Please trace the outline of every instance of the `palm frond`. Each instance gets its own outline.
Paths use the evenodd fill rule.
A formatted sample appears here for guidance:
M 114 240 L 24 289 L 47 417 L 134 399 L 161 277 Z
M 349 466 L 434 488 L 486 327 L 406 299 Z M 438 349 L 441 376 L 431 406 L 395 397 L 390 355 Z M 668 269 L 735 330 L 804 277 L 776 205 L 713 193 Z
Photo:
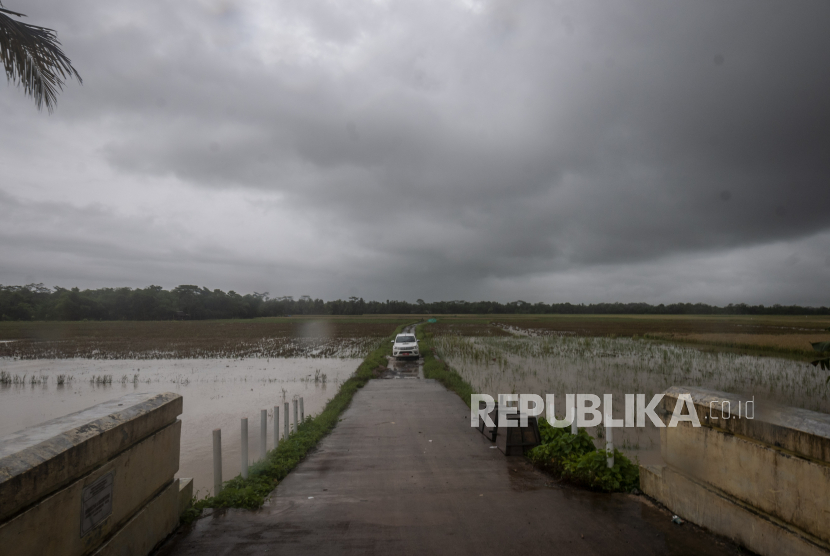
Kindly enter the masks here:
M 823 342 L 811 343 L 812 347 L 815 351 L 820 352 L 830 351 L 830 341 L 827 341 Z
M 57 93 L 61 90 L 66 79 L 74 77 L 82 84 L 82 79 L 62 50 L 55 31 L 49 29 L 20 22 L 9 16 L 24 17 L 24 15 L 4 8 L 0 2 L 0 59 L 3 63 L 8 81 L 23 86 L 24 92 L 33 98 L 38 109 L 45 107 L 51 113 L 56 105 Z

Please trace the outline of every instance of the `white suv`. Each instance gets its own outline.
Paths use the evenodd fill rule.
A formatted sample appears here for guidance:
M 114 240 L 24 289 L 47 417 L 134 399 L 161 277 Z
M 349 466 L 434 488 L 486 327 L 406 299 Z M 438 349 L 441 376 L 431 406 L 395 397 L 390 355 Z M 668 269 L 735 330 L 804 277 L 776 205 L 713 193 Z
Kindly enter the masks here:
M 418 341 L 413 333 L 403 333 L 396 336 L 395 340 L 393 340 L 393 356 L 397 358 L 408 357 L 413 357 L 417 358 L 420 356 L 419 352 Z

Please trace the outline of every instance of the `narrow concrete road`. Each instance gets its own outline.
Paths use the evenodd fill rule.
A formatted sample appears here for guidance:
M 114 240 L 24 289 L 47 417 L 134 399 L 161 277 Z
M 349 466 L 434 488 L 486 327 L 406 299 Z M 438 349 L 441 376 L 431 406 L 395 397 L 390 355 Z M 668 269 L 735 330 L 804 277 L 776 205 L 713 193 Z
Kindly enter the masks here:
M 488 554 L 667 555 L 703 555 L 746 554 L 735 547 L 688 524 L 672 525 L 670 515 L 639 496 L 598 494 L 558 484 L 529 465 L 523 457 L 505 457 L 471 426 L 468 407 L 455 395 L 431 380 L 380 379 L 371 381 L 357 395 L 332 434 L 280 484 L 265 507 L 255 512 L 239 510 L 217 511 L 171 538 L 159 553 L 163 555 L 279 554 L 294 555 L 358 554 L 365 555 Z

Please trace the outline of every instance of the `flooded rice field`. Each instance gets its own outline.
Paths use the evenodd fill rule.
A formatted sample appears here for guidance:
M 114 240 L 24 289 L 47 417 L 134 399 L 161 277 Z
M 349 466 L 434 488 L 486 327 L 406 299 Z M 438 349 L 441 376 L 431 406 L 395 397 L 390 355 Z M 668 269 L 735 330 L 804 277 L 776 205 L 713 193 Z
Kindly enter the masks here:
M 179 341 L 157 342 L 150 347 L 141 344 L 120 339 L 113 341 L 94 339 L 81 342 L 74 340 L 34 341 L 30 340 L 6 341 L 0 348 L 0 354 L 12 359 L 65 359 L 74 358 L 111 360 L 120 359 L 143 360 L 217 358 L 292 358 L 297 357 L 320 358 L 341 357 L 352 358 L 356 357 L 363 358 L 378 346 L 378 339 L 369 337 L 333 338 L 269 337 L 250 339 L 232 339 L 222 338 L 205 342 Z
M 566 335 L 465 337 L 453 335 L 435 335 L 435 346 L 439 354 L 473 386 L 474 391 L 494 395 L 508 393 L 556 394 L 558 418 L 564 418 L 564 393 L 614 394 L 614 417 L 624 417 L 623 393 L 644 393 L 648 399 L 671 386 L 697 386 L 754 397 L 759 408 L 765 401 L 822 412 L 830 412 L 826 374 L 806 363 L 785 359 L 725 353 L 704 352 L 690 347 L 676 346 L 629 338 L 575 337 Z M 642 463 L 659 463 L 659 431 L 650 424 L 647 429 L 634 428 L 615 431 L 615 444 L 631 457 L 637 456 Z M 595 437 L 602 437 L 602 429 L 591 431 Z
M 185 359 L 214 358 L 237 359 L 241 358 L 330 357 L 364 357 L 392 332 L 399 322 L 395 320 L 352 320 L 322 319 L 301 319 L 202 321 L 148 321 L 6 322 L 0 323 L 0 358 L 23 359 L 58 359 L 73 358 L 96 359 Z
M 249 462 L 259 458 L 260 409 L 268 409 L 268 449 L 273 449 L 273 407 L 302 396 L 306 416 L 318 414 L 362 361 L 362 357 L 321 357 L 318 350 L 313 357 L 272 358 L 164 359 L 149 358 L 141 359 L 0 359 L 0 436 L 134 392 L 176 392 L 184 397 L 179 477 L 193 477 L 195 490 L 199 497 L 212 493 L 212 429 L 221 428 L 224 480 L 230 479 L 240 472 L 240 419 L 247 416 L 249 431 Z M 338 351 L 349 355 L 349 349 Z

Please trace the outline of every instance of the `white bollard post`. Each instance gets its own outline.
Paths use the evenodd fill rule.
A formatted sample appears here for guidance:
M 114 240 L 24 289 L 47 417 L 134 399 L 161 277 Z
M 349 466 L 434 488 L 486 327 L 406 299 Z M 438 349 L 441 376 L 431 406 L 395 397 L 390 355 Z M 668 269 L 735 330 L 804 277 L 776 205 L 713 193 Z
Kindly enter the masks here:
M 263 409 L 261 412 L 261 420 L 260 443 L 260 460 L 265 460 L 267 453 L 267 410 Z
M 300 412 L 300 423 L 304 422 L 304 408 L 303 399 L 302 396 L 299 400 Z
M 283 438 L 287 440 L 289 436 L 290 432 L 289 408 L 289 403 L 285 401 L 284 406 L 284 433 Z
M 298 429 L 298 400 L 294 398 L 293 403 L 293 414 L 294 419 L 293 428 L 293 432 L 296 433 Z
M 574 399 L 573 412 L 572 414 L 573 418 L 571 425 L 571 435 L 578 435 L 577 415 L 576 410 L 577 407 L 576 402 L 576 395 L 574 395 Z
M 248 418 L 241 418 L 241 475 L 244 480 L 248 478 Z
M 613 427 L 609 426 L 611 419 L 611 414 L 607 413 L 605 418 L 606 446 L 607 460 L 607 466 L 609 469 L 614 467 L 614 456 L 613 433 Z
M 214 482 L 214 496 L 216 496 L 222 491 L 222 467 L 221 444 L 221 429 L 213 429 L 213 460 Z
M 274 448 L 276 449 L 279 443 L 279 420 L 280 422 L 279 413 L 279 406 L 274 406 Z

